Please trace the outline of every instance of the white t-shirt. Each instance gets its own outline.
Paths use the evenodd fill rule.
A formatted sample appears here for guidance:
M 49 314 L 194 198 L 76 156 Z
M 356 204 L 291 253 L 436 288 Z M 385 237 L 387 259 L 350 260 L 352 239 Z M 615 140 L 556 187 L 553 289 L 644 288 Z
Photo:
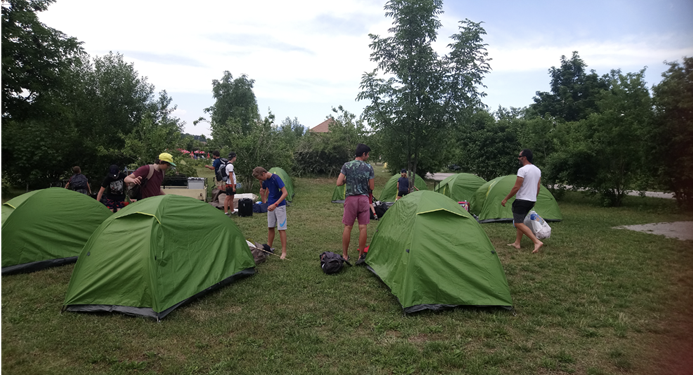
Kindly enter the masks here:
M 239 181 L 237 181 L 235 173 L 233 164 L 229 163 L 226 166 L 226 171 L 227 175 L 225 183 L 231 184 L 232 182 L 236 183 Z M 233 176 L 233 180 L 231 180 L 231 176 Z
M 516 199 L 528 201 L 537 202 L 538 184 L 541 178 L 541 170 L 531 163 L 520 168 L 517 173 L 517 176 L 524 178 L 523 183 L 516 195 Z

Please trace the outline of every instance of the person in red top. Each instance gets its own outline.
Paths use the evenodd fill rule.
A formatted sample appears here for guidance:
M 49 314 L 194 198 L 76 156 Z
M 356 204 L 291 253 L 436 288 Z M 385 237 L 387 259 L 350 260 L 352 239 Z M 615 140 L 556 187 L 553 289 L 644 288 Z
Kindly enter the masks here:
M 172 155 L 168 153 L 161 153 L 156 163 L 151 165 L 140 166 L 136 171 L 125 178 L 124 180 L 126 184 L 134 184 L 141 185 L 146 179 L 146 183 L 141 188 L 141 199 L 165 194 L 161 187 L 164 177 L 165 171 L 171 166 L 177 166 L 173 161 Z M 151 176 L 148 180 L 147 178 L 150 174 L 150 168 L 153 168 Z

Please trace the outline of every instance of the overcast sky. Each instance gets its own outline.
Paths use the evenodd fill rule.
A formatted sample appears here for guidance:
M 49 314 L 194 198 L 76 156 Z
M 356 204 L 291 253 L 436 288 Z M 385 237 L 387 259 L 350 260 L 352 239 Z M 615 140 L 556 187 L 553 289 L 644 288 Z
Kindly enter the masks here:
M 255 81 L 254 89 L 261 115 L 266 116 L 269 108 L 276 116 L 276 122 L 295 117 L 308 128 L 320 123 L 339 105 L 359 116 L 366 102 L 355 102 L 362 74 L 375 68 L 369 59 L 369 33 L 385 36 L 392 20 L 384 16 L 384 1 L 349 0 L 235 1 L 123 0 L 119 1 L 57 0 L 40 18 L 42 22 L 84 42 L 83 47 L 92 57 L 119 51 L 158 91 L 166 90 L 178 107 L 175 114 L 186 122 L 187 133 L 211 135 L 208 124 L 192 124 L 213 102 L 211 81 L 222 77 L 226 69 L 235 77 L 246 74 Z M 579 2 L 558 0 L 496 1 L 447 0 L 444 5 L 437 47 L 442 55 L 451 35 L 457 32 L 458 21 L 466 19 L 484 23 L 492 71 L 484 80 L 487 96 L 484 101 L 493 110 L 502 107 L 523 107 L 531 104 L 536 91 L 549 91 L 548 68 L 559 65 L 561 55 L 570 56 L 576 50 L 589 67 L 601 75 L 619 67 L 623 72 L 635 72 L 647 66 L 646 77 L 649 86 L 659 82 L 667 66 L 662 62 L 680 60 L 685 56 L 693 56 L 693 0 L 587 0 Z

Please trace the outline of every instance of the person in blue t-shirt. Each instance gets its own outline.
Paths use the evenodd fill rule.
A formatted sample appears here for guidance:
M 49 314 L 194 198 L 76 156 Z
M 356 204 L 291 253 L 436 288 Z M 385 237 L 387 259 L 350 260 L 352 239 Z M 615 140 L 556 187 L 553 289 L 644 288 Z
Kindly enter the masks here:
M 216 188 L 221 190 L 224 184 L 224 182 L 219 173 L 219 168 L 221 164 L 220 153 L 219 151 L 213 151 L 212 156 L 214 159 L 212 166 L 206 165 L 205 166 L 205 167 L 214 171 L 215 171 L 216 187 Z
M 282 249 L 281 259 L 286 259 L 287 243 L 286 231 L 287 227 L 286 202 L 285 198 L 289 195 L 283 181 L 278 175 L 271 173 L 262 167 L 257 167 L 253 169 L 253 176 L 261 181 L 260 195 L 262 202 L 268 204 L 267 212 L 268 230 L 268 244 L 271 248 L 275 237 L 275 226 L 279 231 Z

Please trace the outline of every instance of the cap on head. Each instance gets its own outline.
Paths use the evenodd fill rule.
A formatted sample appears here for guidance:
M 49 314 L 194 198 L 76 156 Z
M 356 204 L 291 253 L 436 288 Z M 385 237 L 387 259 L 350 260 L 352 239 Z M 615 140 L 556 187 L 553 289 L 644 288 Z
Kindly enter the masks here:
M 177 166 L 176 165 L 173 161 L 172 155 L 168 153 L 161 153 L 158 158 L 160 161 L 169 163 L 170 164 L 173 166 Z
M 403 169 L 399 172 L 402 173 L 407 173 L 407 170 L 405 169 Z
M 109 175 L 115 176 L 114 177 L 114 178 L 118 175 L 119 171 L 120 171 L 118 166 L 114 164 L 109 167 Z

